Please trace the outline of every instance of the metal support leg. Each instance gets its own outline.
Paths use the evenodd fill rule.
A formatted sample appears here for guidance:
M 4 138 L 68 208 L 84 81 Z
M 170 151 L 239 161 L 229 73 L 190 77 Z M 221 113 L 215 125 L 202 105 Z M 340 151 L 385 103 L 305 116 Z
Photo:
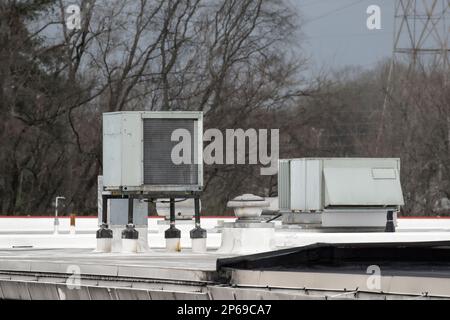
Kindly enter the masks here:
M 172 197 L 170 200 L 170 227 L 175 227 L 176 218 L 175 213 L 175 201 Z
M 102 215 L 101 219 L 102 223 L 99 229 L 96 234 L 97 242 L 97 252 L 111 252 L 112 245 L 113 231 L 108 228 L 107 220 L 108 210 L 108 195 L 102 195 Z
M 199 197 L 195 197 L 194 201 L 195 207 L 195 227 L 190 233 L 190 237 L 192 240 L 192 251 L 196 253 L 202 253 L 206 252 L 206 245 L 207 231 L 201 228 L 200 213 L 200 199 Z
M 122 232 L 122 252 L 129 253 L 134 253 L 138 251 L 138 246 L 139 232 L 135 228 L 133 223 L 134 199 L 132 196 L 129 196 L 128 201 L 128 223 L 125 228 Z
M 108 204 L 108 197 L 106 195 L 102 195 L 102 222 L 103 224 L 107 224 L 107 220 Z
M 390 233 L 396 232 L 395 228 L 394 219 L 394 212 L 393 210 L 389 210 L 387 213 L 387 220 L 386 225 L 385 232 Z
M 200 200 L 197 196 L 194 200 L 195 212 L 195 227 L 198 228 L 200 227 Z
M 170 226 L 168 230 L 166 230 L 165 234 L 165 238 L 168 239 L 177 239 L 181 238 L 181 232 L 178 228 L 177 230 L 176 226 L 175 203 L 175 199 L 171 198 L 170 201 Z
M 175 227 L 176 220 L 175 211 L 175 199 L 171 198 L 170 201 L 170 225 L 169 229 L 165 231 L 166 247 L 167 251 L 180 251 L 181 249 L 180 241 L 181 237 L 181 231 Z
M 133 224 L 134 205 L 134 201 L 133 197 L 129 197 L 128 202 L 128 224 Z

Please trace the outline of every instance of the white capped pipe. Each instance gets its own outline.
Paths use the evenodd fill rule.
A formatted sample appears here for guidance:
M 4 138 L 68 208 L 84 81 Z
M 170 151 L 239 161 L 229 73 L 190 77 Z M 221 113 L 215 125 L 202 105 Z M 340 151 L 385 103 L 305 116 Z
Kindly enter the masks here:
M 102 253 L 110 253 L 112 249 L 112 238 L 97 238 L 97 248 L 95 251 L 95 252 Z
M 122 253 L 137 253 L 138 251 L 138 239 L 122 239 Z
M 166 248 L 167 252 L 180 252 L 181 250 L 181 243 L 180 238 L 166 238 Z
M 76 216 L 75 214 L 71 214 L 70 217 L 70 228 L 69 226 L 70 233 L 71 235 L 75 235 L 76 233 Z
M 207 239 L 205 238 L 199 238 L 195 239 L 192 239 L 192 252 L 195 253 L 206 253 L 207 251 Z

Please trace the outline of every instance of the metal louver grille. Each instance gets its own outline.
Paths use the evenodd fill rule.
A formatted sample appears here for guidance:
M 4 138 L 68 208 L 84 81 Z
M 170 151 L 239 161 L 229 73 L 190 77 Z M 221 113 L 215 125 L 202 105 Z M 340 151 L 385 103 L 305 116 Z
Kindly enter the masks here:
M 198 165 L 194 164 L 194 144 L 196 141 L 194 138 L 194 128 L 197 121 L 190 119 L 144 119 L 143 127 L 144 127 L 143 141 L 144 147 L 144 185 L 196 185 L 198 182 Z M 178 129 L 185 129 L 190 132 L 192 138 L 191 147 L 192 164 L 187 164 L 175 165 L 171 158 L 171 154 L 174 147 L 179 142 L 171 142 L 172 133 Z
M 279 209 L 283 211 L 290 211 L 290 161 L 280 161 L 279 164 L 278 188 L 279 204 Z

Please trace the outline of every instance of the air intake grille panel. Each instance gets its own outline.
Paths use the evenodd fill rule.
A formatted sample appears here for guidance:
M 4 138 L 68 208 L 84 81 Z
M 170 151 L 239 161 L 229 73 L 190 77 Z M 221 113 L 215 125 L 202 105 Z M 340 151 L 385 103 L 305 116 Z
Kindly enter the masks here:
M 279 208 L 282 211 L 290 211 L 291 202 L 290 179 L 290 161 L 279 160 L 279 165 L 278 186 Z
M 144 148 L 144 185 L 168 185 L 172 186 L 179 185 L 194 185 L 198 184 L 198 174 L 199 166 L 194 163 L 194 143 L 196 143 L 194 127 L 197 125 L 196 120 L 188 119 L 144 119 L 143 124 L 144 132 L 143 136 L 144 140 L 143 144 Z M 192 138 L 191 145 L 191 164 L 187 164 L 175 165 L 171 158 L 172 149 L 180 142 L 171 142 L 172 133 L 178 129 L 185 129 L 190 132 Z

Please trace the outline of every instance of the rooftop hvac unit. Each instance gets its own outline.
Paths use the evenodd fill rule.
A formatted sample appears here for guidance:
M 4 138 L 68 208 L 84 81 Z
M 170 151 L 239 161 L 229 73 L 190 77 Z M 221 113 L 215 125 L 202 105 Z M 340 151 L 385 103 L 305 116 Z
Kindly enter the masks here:
M 280 211 L 287 213 L 322 213 L 321 223 L 323 227 L 351 227 L 355 226 L 376 227 L 383 227 L 386 222 L 386 214 L 388 210 L 398 211 L 404 202 L 400 179 L 400 159 L 340 158 L 307 158 L 301 159 L 279 160 L 279 176 L 278 187 Z
M 173 192 L 189 193 L 200 192 L 203 187 L 203 178 L 202 153 L 203 117 L 201 112 L 117 112 L 103 114 L 103 183 L 106 191 L 119 191 L 127 193 L 161 193 L 165 194 Z M 177 132 L 188 135 L 190 139 L 186 145 L 190 146 L 186 151 L 190 151 L 190 162 L 175 163 L 172 158 L 174 147 L 181 142 L 179 135 L 173 135 Z

